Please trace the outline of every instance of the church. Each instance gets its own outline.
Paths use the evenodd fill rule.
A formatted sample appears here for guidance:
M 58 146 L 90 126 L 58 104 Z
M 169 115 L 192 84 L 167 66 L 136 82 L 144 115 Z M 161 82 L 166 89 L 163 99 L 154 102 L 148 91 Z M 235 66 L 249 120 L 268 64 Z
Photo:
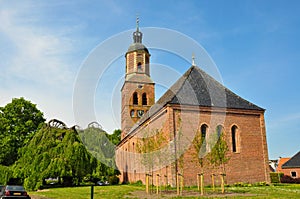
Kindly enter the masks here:
M 137 29 L 133 34 L 133 42 L 126 53 L 125 81 L 121 89 L 121 141 L 116 147 L 116 163 L 121 173 L 120 179 L 123 183 L 141 181 L 145 183 L 147 175 L 154 177 L 159 175 L 160 183 L 176 186 L 176 176 L 180 174 L 183 178 L 185 186 L 197 185 L 197 175 L 203 172 L 205 185 L 211 184 L 211 176 L 215 174 L 216 184 L 221 183 L 218 176 L 222 171 L 226 171 L 226 184 L 232 184 L 238 182 L 252 183 L 259 182 L 270 182 L 268 162 L 268 154 L 264 114 L 265 110 L 235 94 L 193 63 L 181 77 L 163 94 L 161 98 L 155 101 L 155 84 L 150 77 L 150 52 L 142 42 L 142 34 L 137 23 Z M 222 133 L 227 146 L 226 156 L 227 160 L 222 168 L 209 163 L 209 155 L 218 138 L 214 139 L 216 132 L 219 138 Z M 202 137 L 201 149 L 197 151 L 193 141 L 199 132 Z M 203 159 L 203 164 L 199 165 L 199 158 Z M 154 184 L 159 181 L 153 180 Z

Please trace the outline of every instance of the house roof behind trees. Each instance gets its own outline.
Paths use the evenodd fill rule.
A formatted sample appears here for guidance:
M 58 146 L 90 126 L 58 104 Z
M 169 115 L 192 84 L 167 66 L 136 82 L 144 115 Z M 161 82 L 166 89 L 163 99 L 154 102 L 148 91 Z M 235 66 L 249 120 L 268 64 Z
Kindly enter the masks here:
M 288 168 L 300 168 L 300 151 L 295 155 L 282 165 L 282 167 L 283 169 Z

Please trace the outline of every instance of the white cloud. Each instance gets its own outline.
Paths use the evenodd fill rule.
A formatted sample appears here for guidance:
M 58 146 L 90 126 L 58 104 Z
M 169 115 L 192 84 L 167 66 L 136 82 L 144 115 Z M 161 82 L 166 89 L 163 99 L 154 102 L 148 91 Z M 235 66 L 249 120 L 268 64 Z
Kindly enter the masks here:
M 72 46 L 72 40 L 61 34 L 65 30 L 53 30 L 37 25 L 40 20 L 36 14 L 34 19 L 28 20 L 33 17 L 28 12 L 27 10 L 23 10 L 19 7 L 0 9 L 0 18 L 1 24 L 0 28 L 1 34 L 7 38 L 8 49 L 11 51 L 9 57 L 5 57 L 6 61 L 5 60 L 6 65 L 1 69 L 14 79 L 20 79 L 35 82 L 43 82 L 47 86 L 55 86 L 68 84 L 72 83 L 73 75 L 71 71 L 70 61 L 68 59 L 68 55 L 73 51 Z M 28 8 L 27 6 L 23 6 L 24 9 Z M 35 21 L 35 24 L 30 22 Z
M 68 24 L 64 25 L 60 23 L 48 24 L 49 17 L 44 12 L 44 7 L 36 3 L 30 3 L 30 0 L 25 2 L 11 3 L 1 2 L 0 13 L 0 85 L 0 106 L 3 106 L 11 101 L 12 98 L 24 97 L 29 100 L 38 105 L 39 109 L 44 112 L 47 119 L 58 118 L 65 122 L 69 125 L 73 125 L 72 96 L 73 84 L 76 74 L 76 70 L 82 60 L 81 57 L 76 56 L 80 49 L 76 48 L 78 44 L 75 31 L 80 30 L 81 26 Z M 84 42 L 82 38 L 81 42 Z

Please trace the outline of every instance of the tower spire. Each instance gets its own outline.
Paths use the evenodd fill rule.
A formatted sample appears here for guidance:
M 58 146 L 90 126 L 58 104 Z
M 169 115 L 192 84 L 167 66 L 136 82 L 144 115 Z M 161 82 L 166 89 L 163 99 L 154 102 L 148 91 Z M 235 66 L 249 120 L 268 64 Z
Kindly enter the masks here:
M 139 16 L 137 14 L 136 21 L 136 31 L 139 32 Z
M 139 18 L 137 15 L 136 22 L 136 30 L 133 34 L 133 37 L 134 43 L 142 43 L 142 34 L 139 30 Z

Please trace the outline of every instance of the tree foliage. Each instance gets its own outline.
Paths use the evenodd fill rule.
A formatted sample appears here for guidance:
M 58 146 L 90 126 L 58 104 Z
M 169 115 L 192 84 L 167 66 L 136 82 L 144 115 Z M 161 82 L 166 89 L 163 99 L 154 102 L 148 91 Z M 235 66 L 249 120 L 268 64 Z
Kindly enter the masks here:
M 73 180 L 73 184 L 78 184 L 83 177 L 93 172 L 97 166 L 97 161 L 86 149 L 80 139 L 76 130 L 74 129 L 63 129 L 51 127 L 45 124 L 34 136 L 28 144 L 20 150 L 21 157 L 14 166 L 14 173 L 15 177 L 24 179 L 24 187 L 30 190 L 37 189 L 43 184 L 43 180 L 51 177 L 68 178 Z
M 220 167 L 221 166 L 224 173 L 225 173 L 225 165 L 229 160 L 230 159 L 227 154 L 229 150 L 227 143 L 225 139 L 225 136 L 222 128 L 218 126 L 216 131 L 217 131 L 214 135 L 217 140 L 212 148 L 212 149 L 209 155 L 209 160 L 212 165 L 216 167 Z
M 10 167 L 0 165 L 0 184 L 4 185 L 8 183 L 9 179 L 13 176 L 13 173 Z
M 25 146 L 32 137 L 39 127 L 45 120 L 41 111 L 37 109 L 36 105 L 28 101 L 23 98 L 14 98 L 12 102 L 3 107 L 0 107 L 0 164 L 5 165 L 11 165 L 17 160 L 18 156 L 18 151 L 21 147 Z
M 115 130 L 112 134 L 108 134 L 98 126 L 89 125 L 88 129 L 80 130 L 79 135 L 83 143 L 87 149 L 98 161 L 98 165 L 96 170 L 94 171 L 93 176 L 99 178 L 108 178 L 108 176 L 119 175 L 115 161 L 115 152 L 116 146 L 120 141 L 121 130 Z
M 165 141 L 166 143 L 166 139 L 163 134 L 163 133 L 158 130 L 154 130 L 152 131 L 144 131 L 143 138 L 139 139 L 137 142 L 137 152 L 141 154 L 141 159 L 139 160 L 144 166 L 146 171 L 150 173 L 151 173 L 159 168 L 161 168 L 161 165 L 163 165 L 165 160 L 167 159 L 166 155 L 170 156 L 162 151 L 162 146 L 163 148 Z
M 192 142 L 195 149 L 195 154 L 193 154 L 198 163 L 202 170 L 203 170 L 204 162 L 204 157 L 206 153 L 206 145 L 205 138 L 201 133 L 200 131 L 197 131 L 194 138 Z

